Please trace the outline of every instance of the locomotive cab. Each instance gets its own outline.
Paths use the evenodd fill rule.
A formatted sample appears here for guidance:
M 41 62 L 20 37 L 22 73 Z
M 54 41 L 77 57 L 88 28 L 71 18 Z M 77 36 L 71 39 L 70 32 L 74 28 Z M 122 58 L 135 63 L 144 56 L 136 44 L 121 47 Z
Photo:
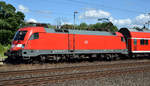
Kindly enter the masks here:
M 10 62 L 12 62 L 14 60 L 15 60 L 14 63 L 15 62 L 20 59 L 21 59 L 22 55 L 22 51 L 23 51 L 26 45 L 26 41 L 29 35 L 28 34 L 28 30 L 26 29 L 19 29 L 16 33 L 13 39 L 11 47 L 5 54 L 5 56 L 8 56 L 7 60 Z
M 20 29 L 16 32 L 16 33 L 13 39 L 11 47 L 5 54 L 5 56 L 9 56 L 7 57 L 12 60 L 13 59 L 15 59 L 15 62 L 17 58 L 17 61 L 19 57 L 19 59 L 23 59 L 30 56 L 26 56 L 27 52 L 31 48 L 30 43 L 31 45 L 30 40 L 33 40 L 34 37 L 35 39 L 34 35 L 35 33 L 44 32 L 45 32 L 43 28 L 41 27 L 25 27 Z
M 24 40 L 27 33 L 27 31 L 25 30 L 21 31 L 17 31 L 15 36 L 14 37 L 11 48 L 10 50 L 15 51 L 23 49 L 25 46 L 25 41 Z

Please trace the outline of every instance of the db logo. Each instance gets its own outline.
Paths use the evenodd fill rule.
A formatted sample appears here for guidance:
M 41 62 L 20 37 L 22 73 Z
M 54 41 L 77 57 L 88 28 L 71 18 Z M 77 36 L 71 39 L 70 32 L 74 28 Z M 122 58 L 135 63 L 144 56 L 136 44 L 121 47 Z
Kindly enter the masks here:
M 88 40 L 86 40 L 85 39 L 84 44 L 88 44 Z

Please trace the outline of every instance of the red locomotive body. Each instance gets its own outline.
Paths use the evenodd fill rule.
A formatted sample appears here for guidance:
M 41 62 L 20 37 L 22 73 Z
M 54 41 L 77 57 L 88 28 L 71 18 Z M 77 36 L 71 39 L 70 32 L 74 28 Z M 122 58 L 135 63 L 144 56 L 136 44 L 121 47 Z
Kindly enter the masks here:
M 78 50 L 122 50 L 126 49 L 125 41 L 123 41 L 123 38 L 121 41 L 121 37 L 123 37 L 122 34 L 118 33 L 115 33 L 114 35 L 110 33 L 108 34 L 110 35 L 105 35 L 109 32 L 104 32 L 102 33 L 104 34 L 100 33 L 96 35 L 92 34 L 94 35 L 84 34 L 76 34 L 75 37 L 75 49 Z
M 145 53 L 149 54 L 150 52 L 150 42 L 149 44 L 150 38 L 150 32 L 147 30 L 139 30 L 131 29 L 123 28 L 118 32 L 121 32 L 124 36 L 126 40 L 128 50 L 130 54 L 137 54 L 135 55 L 140 54 L 147 54 Z
M 46 56 L 65 55 L 74 55 L 74 54 L 78 55 L 82 55 L 86 54 L 87 55 L 100 54 L 107 55 L 111 56 L 115 54 L 120 54 L 127 53 L 126 44 L 124 38 L 122 34 L 118 32 L 114 33 L 105 32 L 95 31 L 74 30 L 60 29 L 52 29 L 40 27 L 25 27 L 27 28 L 23 28 L 19 29 L 14 38 L 14 40 L 12 43 L 12 47 L 8 53 L 6 54 L 10 57 L 11 56 L 23 57 L 23 59 L 30 59 L 30 57 L 34 57 L 38 58 L 40 56 Z

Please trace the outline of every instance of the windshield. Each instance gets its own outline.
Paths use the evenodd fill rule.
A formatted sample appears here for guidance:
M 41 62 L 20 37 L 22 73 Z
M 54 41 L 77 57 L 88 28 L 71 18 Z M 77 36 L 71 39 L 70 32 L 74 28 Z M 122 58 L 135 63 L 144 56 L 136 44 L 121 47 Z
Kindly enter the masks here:
M 15 36 L 14 39 L 15 40 L 24 40 L 25 34 L 26 36 L 27 31 L 17 31 Z

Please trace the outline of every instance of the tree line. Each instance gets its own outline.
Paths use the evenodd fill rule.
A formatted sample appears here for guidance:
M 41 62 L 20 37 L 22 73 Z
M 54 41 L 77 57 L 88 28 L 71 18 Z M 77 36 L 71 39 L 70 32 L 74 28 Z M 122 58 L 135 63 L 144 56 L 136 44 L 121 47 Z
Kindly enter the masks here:
M 71 29 L 84 30 L 98 31 L 105 31 L 110 32 L 114 32 L 118 31 L 118 28 L 110 22 L 103 22 L 103 23 L 89 24 L 89 25 L 85 23 L 82 23 L 78 25 L 73 26 L 75 25 L 70 25 L 66 24 L 61 26 L 61 28 L 66 29 Z
M 11 43 L 11 39 L 12 39 L 17 29 L 19 29 L 21 26 L 22 25 L 24 24 L 24 20 L 25 16 L 22 12 L 18 11 L 16 11 L 16 9 L 13 5 L 9 4 L 7 4 L 3 1 L 0 1 L 0 43 L 4 45 L 6 45 L 10 43 Z
M 20 12 L 21 11 L 16 11 L 16 9 L 13 5 L 5 3 L 4 1 L 0 1 L 0 44 L 5 45 L 7 45 L 11 43 L 11 39 L 12 40 L 14 35 L 19 28 L 27 26 L 44 26 L 50 28 L 54 28 L 54 29 L 58 28 L 57 26 L 49 24 L 45 24 L 39 23 L 35 25 L 35 23 L 26 23 L 25 21 L 25 17 L 24 13 Z M 101 31 L 115 32 L 119 29 L 114 25 L 112 24 L 114 23 L 108 22 L 101 22 L 103 23 L 89 24 L 89 25 L 85 23 L 82 23 L 78 25 L 73 26 L 75 25 L 65 24 L 60 26 L 59 28 L 62 29 L 73 29 L 84 30 Z

